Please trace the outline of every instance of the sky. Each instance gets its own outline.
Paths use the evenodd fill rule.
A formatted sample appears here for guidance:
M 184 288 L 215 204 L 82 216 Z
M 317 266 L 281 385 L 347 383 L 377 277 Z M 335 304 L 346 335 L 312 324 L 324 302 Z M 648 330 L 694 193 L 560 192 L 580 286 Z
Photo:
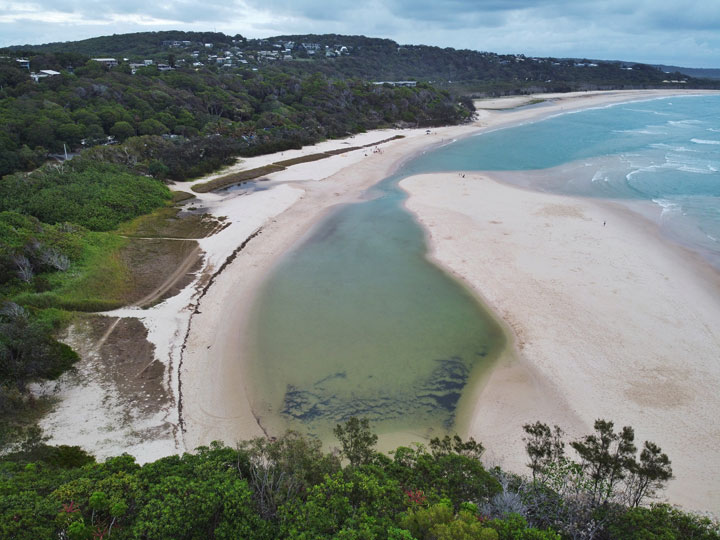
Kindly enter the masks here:
M 183 30 L 216 31 L 256 38 L 285 34 L 331 33 L 390 38 L 402 44 L 423 44 L 529 56 L 574 57 L 605 60 L 620 60 L 691 67 L 720 68 L 720 0 L 347 0 L 36 0 L 0 0 L 0 46 L 67 41 L 117 33 L 178 29 Z

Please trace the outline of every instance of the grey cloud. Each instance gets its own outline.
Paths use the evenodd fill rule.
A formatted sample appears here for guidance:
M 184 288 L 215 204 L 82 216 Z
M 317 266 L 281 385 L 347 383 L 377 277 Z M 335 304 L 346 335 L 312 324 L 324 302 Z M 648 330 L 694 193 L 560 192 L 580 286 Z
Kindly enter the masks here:
M 142 0 L 113 1 L 107 0 L 39 0 L 38 11 L 69 13 L 74 24 L 46 24 L 27 15 L 28 22 L 21 25 L 0 24 L 0 40 L 4 44 L 74 39 L 117 32 L 162 29 L 157 25 L 140 25 L 142 17 L 170 21 L 163 29 L 214 29 L 256 37 L 287 33 L 340 33 L 387 37 L 402 43 L 423 44 L 543 56 L 583 56 L 597 58 L 613 58 L 662 63 L 683 63 L 709 67 L 717 66 L 720 53 L 720 0 L 696 0 L 683 6 L 676 0 L 476 0 L 367 0 L 361 4 L 354 0 L 207 0 L 169 0 L 153 3 Z M 123 22 L 107 24 L 119 18 Z
M 190 23 L 198 21 L 222 21 L 242 11 L 242 6 L 232 0 L 224 1 L 199 2 L 191 0 L 174 0 L 158 2 L 151 2 L 140 0 L 124 0 L 120 2 L 108 0 L 98 0 L 86 2 L 79 0 L 55 0 L 51 2 L 45 1 L 38 3 L 42 8 L 51 11 L 78 15 L 79 22 L 97 20 L 108 20 L 115 15 L 135 15 Z
M 666 6 L 650 12 L 648 19 L 655 27 L 670 30 L 708 30 L 717 32 L 720 28 L 720 2 L 716 2 L 708 5 L 682 5 Z

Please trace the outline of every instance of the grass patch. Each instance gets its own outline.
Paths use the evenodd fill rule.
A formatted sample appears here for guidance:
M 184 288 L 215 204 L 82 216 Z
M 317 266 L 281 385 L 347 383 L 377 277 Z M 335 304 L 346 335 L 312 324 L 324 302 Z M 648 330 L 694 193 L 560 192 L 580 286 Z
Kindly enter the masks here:
M 353 147 L 341 148 L 325 152 L 328 156 L 337 155 L 350 152 L 355 150 L 359 150 L 364 148 L 364 146 L 359 146 L 361 147 Z
M 191 189 L 197 193 L 204 193 L 238 184 L 269 174 L 283 170 L 285 167 L 280 166 L 273 164 L 265 166 L 235 173 L 216 178 L 207 182 L 194 185 Z
M 273 163 L 273 165 L 280 166 L 284 168 L 294 165 L 302 163 L 317 161 L 329 157 L 328 153 L 322 152 L 323 153 L 310 154 Z
M 67 272 L 56 272 L 46 275 L 51 289 L 45 292 L 27 292 L 19 294 L 14 300 L 20 304 L 40 308 L 56 308 L 74 311 L 96 311 L 112 309 L 122 306 L 129 292 L 130 286 L 130 271 L 121 256 L 121 251 L 128 243 L 128 239 L 112 233 L 88 232 L 83 239 L 82 253 L 78 260 Z
M 172 196 L 171 203 L 175 204 L 186 201 L 195 197 L 193 194 L 182 191 L 171 191 Z
M 117 231 L 105 232 L 77 231 L 73 237 L 75 248 L 68 271 L 57 271 L 38 274 L 30 285 L 15 280 L 5 287 L 5 295 L 17 303 L 34 309 L 38 315 L 51 321 L 54 328 L 60 327 L 62 311 L 92 312 L 112 310 L 136 302 L 163 284 L 170 273 L 192 256 L 194 262 L 198 260 L 193 251 L 197 246 L 196 239 L 205 237 L 222 228 L 222 222 L 206 214 L 185 212 L 176 207 L 166 206 L 121 225 Z M 183 276 L 167 293 L 177 292 L 177 287 L 185 286 L 190 278 Z
M 183 212 L 179 207 L 165 207 L 148 214 L 137 218 L 120 226 L 117 232 L 122 235 L 131 237 L 154 238 L 197 239 L 203 238 L 220 229 L 222 225 L 217 219 L 208 214 Z

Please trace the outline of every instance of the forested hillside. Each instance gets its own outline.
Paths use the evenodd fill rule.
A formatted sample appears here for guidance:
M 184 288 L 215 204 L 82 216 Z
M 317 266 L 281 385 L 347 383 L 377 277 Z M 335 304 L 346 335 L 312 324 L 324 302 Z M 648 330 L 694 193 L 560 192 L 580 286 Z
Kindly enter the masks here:
M 354 79 L 343 81 L 330 80 L 319 74 L 293 75 L 277 71 L 232 73 L 188 70 L 161 71 L 155 66 L 144 68 L 133 75 L 121 66 L 111 69 L 88 60 L 83 66 L 35 82 L 14 66 L 5 66 L 0 113 L 4 128 L 0 140 L 0 174 L 31 169 L 41 164 L 49 152 L 62 153 L 64 144 L 71 151 L 108 142 L 122 142 L 133 136 L 164 136 L 158 158 L 168 169 L 169 177 L 180 180 L 212 170 L 235 156 L 263 153 L 311 144 L 320 140 L 399 123 L 416 126 L 456 123 L 468 119 L 472 112 L 471 106 L 460 105 L 446 92 L 424 85 L 414 88 L 397 88 L 377 86 Z M 55 66 L 68 58 L 44 55 L 42 63 Z M 205 156 L 202 161 L 188 152 L 189 146 L 200 148 L 195 153 Z M 188 162 L 181 165 L 172 162 L 184 156 Z
M 679 83 L 691 87 L 720 87 L 718 81 L 702 80 L 703 73 L 674 68 L 668 69 L 625 61 L 602 61 L 577 58 L 534 58 L 519 54 L 500 55 L 495 53 L 420 45 L 405 45 L 386 39 L 331 34 L 313 35 L 287 35 L 256 39 L 213 33 L 169 31 L 106 36 L 75 42 L 59 43 L 15 48 L 16 51 L 77 53 L 89 56 L 124 56 L 132 60 L 151 59 L 165 62 L 170 55 L 177 60 L 224 66 L 267 67 L 291 73 L 320 72 L 331 78 L 359 78 L 373 81 L 414 79 L 445 87 L 455 85 L 472 92 L 509 93 L 523 91 L 562 91 L 590 89 L 664 87 Z
M 276 68 L 288 71 L 319 71 L 329 76 L 355 76 L 377 80 L 394 80 L 415 79 L 446 87 L 458 86 L 470 92 L 500 94 L 525 91 L 540 92 L 557 92 L 590 89 L 666 87 L 674 83 L 664 83 L 665 80 L 688 80 L 682 84 L 696 86 L 718 85 L 714 83 L 690 79 L 686 75 L 671 76 L 657 68 L 642 64 L 622 62 L 603 62 L 583 59 L 532 58 L 521 54 L 510 55 L 418 45 L 401 45 L 389 40 L 366 38 L 362 36 L 308 35 L 288 35 L 269 39 L 274 42 L 301 44 L 305 42 L 317 43 L 334 51 L 340 43 L 348 48 L 348 54 L 326 57 L 309 62 L 286 62 Z
M 170 41 L 191 41 L 195 46 L 199 44 L 212 43 L 217 47 L 232 46 L 234 40 L 244 41 L 246 39 L 239 35 L 231 36 L 217 32 L 159 31 L 161 32 L 144 32 L 95 37 L 84 40 L 52 43 L 40 45 L 18 45 L 10 48 L 15 51 L 26 51 L 34 54 L 47 52 L 54 53 L 58 52 L 79 54 L 87 57 L 108 56 L 128 57 L 133 56 L 146 57 L 169 49 L 163 42 Z
M 416 45 L 399 45 L 393 40 L 341 35 L 290 35 L 258 40 L 212 32 L 167 31 L 105 36 L 80 41 L 8 48 L 0 60 L 0 115 L 4 128 L 0 138 L 0 175 L 37 167 L 49 155 L 144 135 L 164 136 L 166 142 L 156 155 L 138 158 L 148 166 L 155 161 L 152 174 L 178 179 L 197 176 L 228 162 L 233 157 L 289 148 L 380 126 L 401 123 L 418 126 L 461 122 L 472 114 L 472 105 L 456 96 L 471 94 L 490 94 L 587 89 L 720 86 L 720 81 L 697 79 L 645 65 L 572 59 L 537 58 Z M 417 86 L 400 88 L 368 82 L 418 81 Z M 119 65 L 94 61 L 90 58 L 109 58 Z M 187 163 L 178 163 L 178 156 L 192 156 Z

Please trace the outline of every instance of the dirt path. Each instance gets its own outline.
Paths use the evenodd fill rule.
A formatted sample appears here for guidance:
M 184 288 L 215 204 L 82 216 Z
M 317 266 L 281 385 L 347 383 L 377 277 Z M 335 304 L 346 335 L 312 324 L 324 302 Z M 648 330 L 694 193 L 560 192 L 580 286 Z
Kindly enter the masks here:
M 167 292 L 184 276 L 197 264 L 201 257 L 201 249 L 197 245 L 188 255 L 180 265 L 166 278 L 164 282 L 148 294 L 130 305 L 130 307 L 145 307 L 155 302 Z

